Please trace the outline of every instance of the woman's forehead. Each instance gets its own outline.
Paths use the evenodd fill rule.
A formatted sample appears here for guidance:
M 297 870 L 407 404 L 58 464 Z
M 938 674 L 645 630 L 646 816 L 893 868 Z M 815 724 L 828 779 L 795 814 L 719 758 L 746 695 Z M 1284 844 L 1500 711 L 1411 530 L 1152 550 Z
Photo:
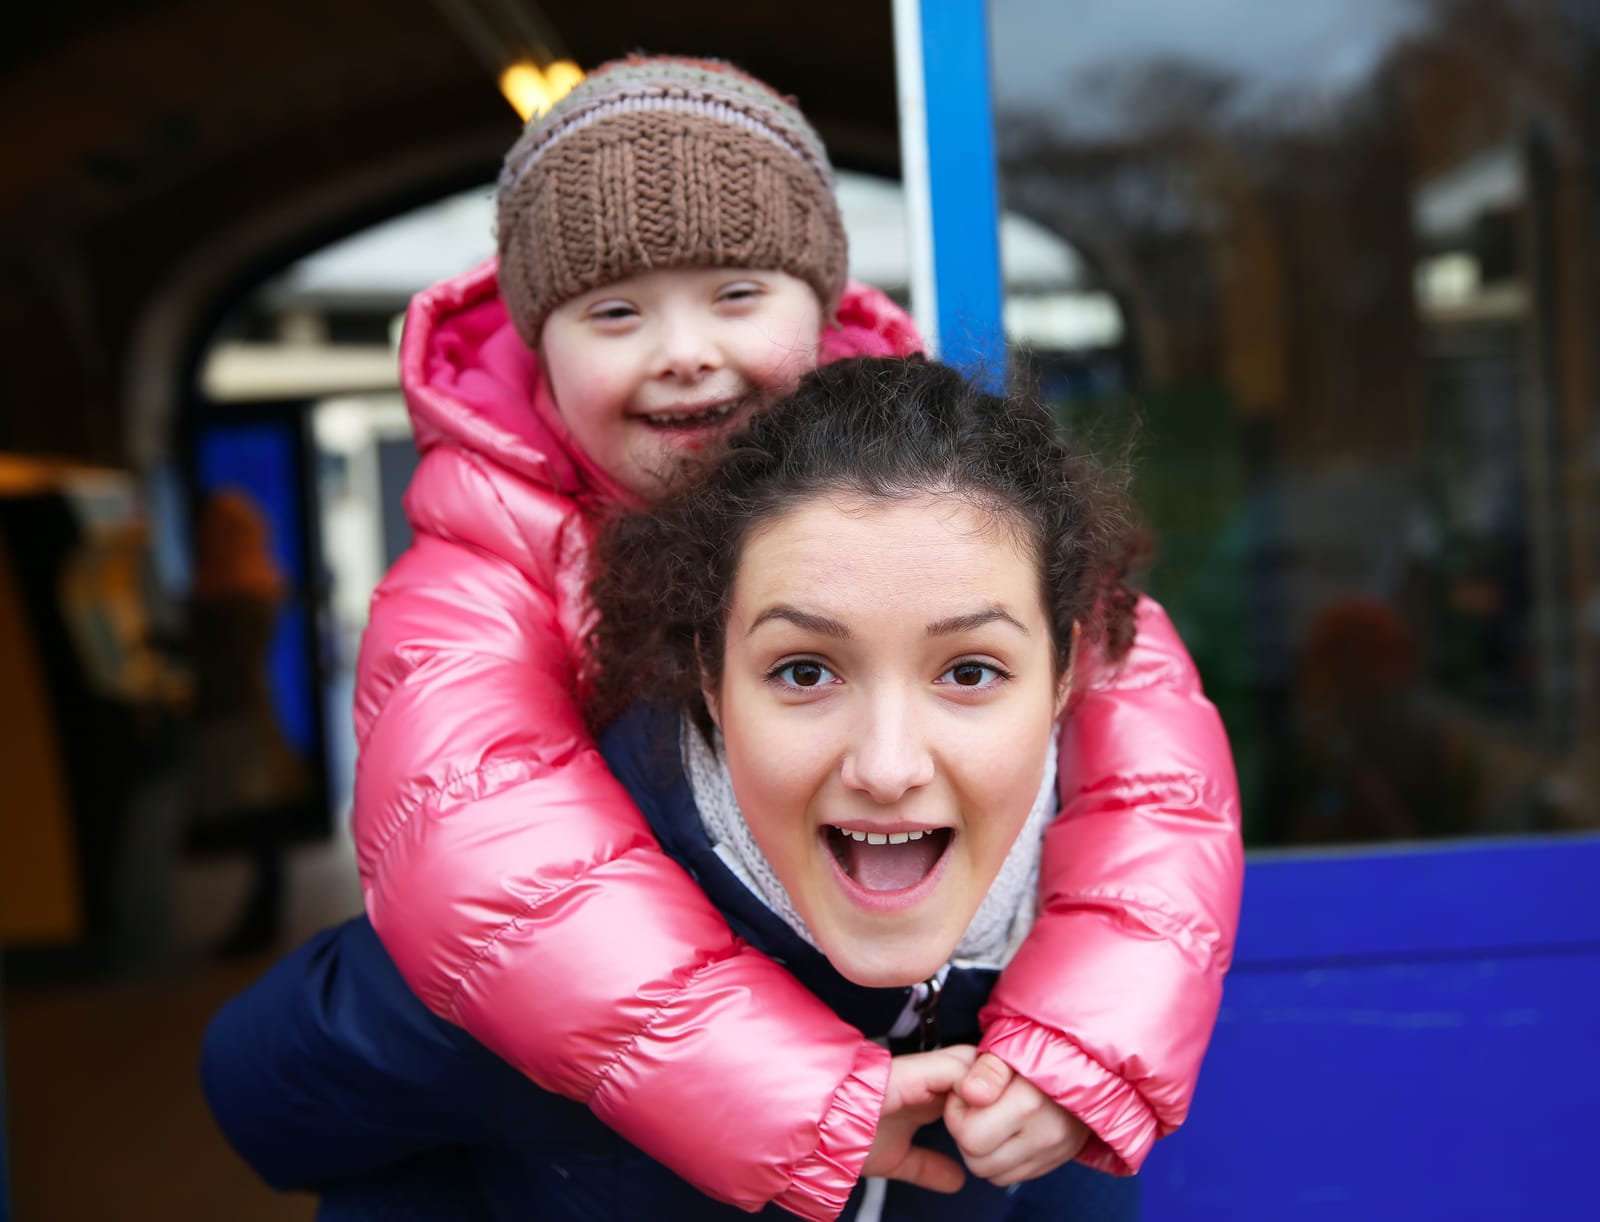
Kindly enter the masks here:
M 994 514 L 962 498 L 944 494 L 924 494 L 892 499 L 830 494 L 808 499 L 766 523 L 745 540 L 733 584 L 732 613 L 748 630 L 764 611 L 776 605 L 837 619 L 901 615 L 919 631 L 927 624 L 1000 606 L 1016 620 L 1043 622 L 1036 558 L 1020 547 L 1016 531 L 997 528 Z

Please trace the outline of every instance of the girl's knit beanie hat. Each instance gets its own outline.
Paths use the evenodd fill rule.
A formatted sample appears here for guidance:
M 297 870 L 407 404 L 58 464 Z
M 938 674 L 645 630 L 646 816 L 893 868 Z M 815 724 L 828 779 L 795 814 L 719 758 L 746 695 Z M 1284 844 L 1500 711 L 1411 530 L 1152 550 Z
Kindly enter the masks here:
M 506 157 L 497 192 L 499 291 L 522 340 L 534 347 L 549 311 L 576 295 L 649 270 L 689 267 L 739 267 L 787 272 L 811 284 L 827 312 L 835 305 L 847 278 L 847 242 L 823 143 L 793 103 L 763 83 L 721 61 L 638 56 L 603 64 L 546 113 L 531 120 Z

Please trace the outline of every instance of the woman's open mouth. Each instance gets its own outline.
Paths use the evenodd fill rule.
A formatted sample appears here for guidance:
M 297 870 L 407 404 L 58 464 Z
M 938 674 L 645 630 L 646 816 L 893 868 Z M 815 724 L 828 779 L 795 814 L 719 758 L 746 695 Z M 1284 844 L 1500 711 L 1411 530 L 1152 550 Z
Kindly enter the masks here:
M 826 825 L 823 830 L 829 852 L 846 880 L 859 890 L 884 898 L 920 898 L 908 894 L 933 878 L 953 839 L 951 828 L 890 832 Z

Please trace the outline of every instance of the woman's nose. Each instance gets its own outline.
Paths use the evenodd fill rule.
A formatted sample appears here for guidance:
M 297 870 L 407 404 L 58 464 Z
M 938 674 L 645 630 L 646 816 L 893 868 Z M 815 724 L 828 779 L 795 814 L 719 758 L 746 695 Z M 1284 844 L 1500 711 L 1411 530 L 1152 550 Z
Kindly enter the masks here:
M 902 702 L 884 701 L 876 704 L 845 754 L 841 777 L 847 786 L 863 793 L 877 803 L 888 804 L 899 800 L 909 792 L 930 782 L 934 775 L 933 754 L 913 711 Z

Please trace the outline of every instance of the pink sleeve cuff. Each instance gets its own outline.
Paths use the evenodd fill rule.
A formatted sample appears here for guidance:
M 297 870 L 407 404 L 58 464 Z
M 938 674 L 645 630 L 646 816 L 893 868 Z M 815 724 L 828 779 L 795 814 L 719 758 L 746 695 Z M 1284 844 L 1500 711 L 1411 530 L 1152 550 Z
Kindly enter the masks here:
M 980 1050 L 994 1053 L 1087 1126 L 1094 1135 L 1076 1161 L 1115 1175 L 1136 1174 L 1156 1139 L 1162 1135 L 1155 1113 L 1131 1084 L 1116 1076 L 1059 1033 L 1012 1014 L 987 1022 Z
M 835 1094 L 830 1107 L 820 1124 L 817 1148 L 794 1165 L 789 1186 L 773 1199 L 775 1204 L 811 1222 L 830 1222 L 840 1214 L 857 1182 L 876 1133 L 886 1090 L 890 1057 L 888 1051 L 864 1040 L 848 1075 Z

